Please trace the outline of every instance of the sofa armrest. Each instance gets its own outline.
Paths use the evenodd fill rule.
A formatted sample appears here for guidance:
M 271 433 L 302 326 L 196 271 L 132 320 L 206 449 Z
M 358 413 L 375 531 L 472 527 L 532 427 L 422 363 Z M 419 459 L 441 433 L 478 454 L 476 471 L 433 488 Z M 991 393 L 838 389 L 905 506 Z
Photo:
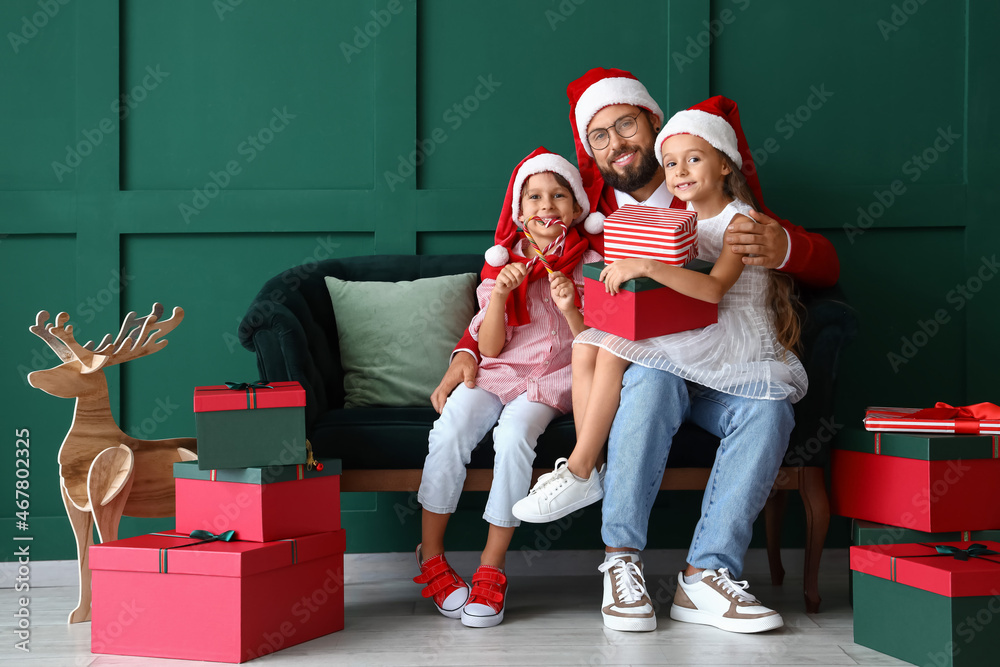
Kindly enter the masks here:
M 306 391 L 306 424 L 308 433 L 319 418 L 329 410 L 343 405 L 343 374 L 338 360 L 331 359 L 328 332 L 318 325 L 301 295 L 293 289 L 282 291 L 268 290 L 270 282 L 254 300 L 243 319 L 239 329 L 239 340 L 245 348 L 256 354 L 259 377 L 268 381 L 298 381 Z M 334 339 L 333 349 L 339 349 Z
M 843 427 L 835 419 L 835 389 L 841 352 L 857 336 L 858 322 L 856 311 L 843 300 L 837 288 L 826 290 L 805 294 L 803 300 L 806 310 L 803 320 L 802 348 L 804 352 L 801 360 L 808 374 L 809 386 L 807 394 L 795 407 L 796 424 L 791 436 L 785 458 L 785 466 L 827 466 L 833 436 Z

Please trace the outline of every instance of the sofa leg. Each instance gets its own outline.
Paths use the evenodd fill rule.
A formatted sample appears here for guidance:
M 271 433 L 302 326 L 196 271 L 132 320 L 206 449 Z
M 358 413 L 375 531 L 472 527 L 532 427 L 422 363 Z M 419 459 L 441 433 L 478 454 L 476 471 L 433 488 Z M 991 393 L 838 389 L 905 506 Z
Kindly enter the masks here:
M 800 491 L 806 512 L 807 526 L 804 575 L 804 592 L 807 613 L 817 613 L 821 600 L 818 589 L 818 578 L 820 561 L 830 519 L 830 510 L 823 469 L 818 467 L 806 467 L 800 469 Z
M 772 585 L 782 585 L 785 573 L 782 563 L 780 549 L 781 536 L 787 501 L 787 491 L 781 490 L 773 490 L 765 505 L 765 519 L 767 543 L 767 553 Z

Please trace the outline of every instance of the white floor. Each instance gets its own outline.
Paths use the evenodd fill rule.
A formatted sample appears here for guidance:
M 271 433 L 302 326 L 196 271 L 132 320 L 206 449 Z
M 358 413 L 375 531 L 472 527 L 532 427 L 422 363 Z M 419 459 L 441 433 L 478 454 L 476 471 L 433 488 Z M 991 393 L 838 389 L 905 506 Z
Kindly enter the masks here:
M 668 611 L 676 574 L 685 554 L 677 550 L 646 554 L 648 587 L 652 599 L 667 602 L 658 609 L 658 629 L 652 633 L 622 633 L 604 629 L 600 614 L 602 583 L 597 568 L 600 552 L 548 552 L 530 564 L 516 554 L 509 559 L 510 587 L 505 622 L 493 629 L 472 629 L 439 615 L 419 594 L 419 587 L 410 580 L 416 571 L 410 554 L 349 555 L 346 566 L 346 626 L 343 631 L 260 658 L 252 664 L 271 665 L 547 665 L 903 665 L 907 664 L 853 643 L 852 614 L 848 601 L 847 550 L 825 551 L 821 575 L 822 610 L 818 615 L 805 615 L 801 592 L 801 550 L 785 550 L 786 581 L 782 587 L 770 586 L 764 553 L 754 550 L 749 554 L 745 576 L 751 583 L 750 591 L 783 614 L 786 627 L 763 635 L 741 635 L 670 621 Z M 8 588 L 0 601 L 0 660 L 30 667 L 136 665 L 152 666 L 218 664 L 94 655 L 89 652 L 90 624 L 65 625 L 66 614 L 76 601 L 75 587 L 64 585 L 31 589 L 31 653 L 13 650 L 15 594 Z M 454 554 L 448 557 L 463 575 L 471 575 L 476 554 Z

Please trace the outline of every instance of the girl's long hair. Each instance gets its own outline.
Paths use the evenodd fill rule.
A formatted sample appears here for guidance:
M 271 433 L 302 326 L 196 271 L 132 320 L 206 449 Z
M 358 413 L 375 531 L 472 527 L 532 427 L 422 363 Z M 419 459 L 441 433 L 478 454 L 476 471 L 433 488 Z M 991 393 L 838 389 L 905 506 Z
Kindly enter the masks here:
M 769 270 L 769 283 L 767 297 L 767 304 L 778 341 L 787 350 L 798 353 L 801 334 L 801 314 L 803 307 L 798 297 L 796 284 L 791 276 L 776 270 Z M 747 182 L 741 171 L 725 153 L 718 151 L 731 170 L 724 180 L 724 191 L 728 196 L 738 199 L 760 211 L 762 207 Z

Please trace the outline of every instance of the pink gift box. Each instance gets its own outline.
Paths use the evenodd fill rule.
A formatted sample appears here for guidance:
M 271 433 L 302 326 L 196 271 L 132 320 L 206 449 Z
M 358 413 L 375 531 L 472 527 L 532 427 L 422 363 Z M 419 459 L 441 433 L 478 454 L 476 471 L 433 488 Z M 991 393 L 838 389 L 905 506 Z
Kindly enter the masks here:
M 343 530 L 275 542 L 213 541 L 204 543 L 174 531 L 144 535 L 91 546 L 88 559 L 92 573 L 92 653 L 200 660 L 239 663 L 343 629 L 344 619 L 343 558 L 346 544 Z
M 200 470 L 195 461 L 174 463 L 176 516 L 176 530 L 186 535 L 195 530 L 207 530 L 218 533 L 234 529 L 239 540 L 267 542 L 316 533 L 340 530 L 341 526 L 340 503 L 340 460 L 325 460 L 323 471 L 309 470 L 304 465 L 241 469 Z
M 626 258 L 651 258 L 672 265 L 682 266 L 697 257 L 698 250 L 697 237 L 697 213 L 681 209 L 666 209 L 634 205 L 624 205 L 604 220 L 604 237 L 605 259 L 607 263 Z

